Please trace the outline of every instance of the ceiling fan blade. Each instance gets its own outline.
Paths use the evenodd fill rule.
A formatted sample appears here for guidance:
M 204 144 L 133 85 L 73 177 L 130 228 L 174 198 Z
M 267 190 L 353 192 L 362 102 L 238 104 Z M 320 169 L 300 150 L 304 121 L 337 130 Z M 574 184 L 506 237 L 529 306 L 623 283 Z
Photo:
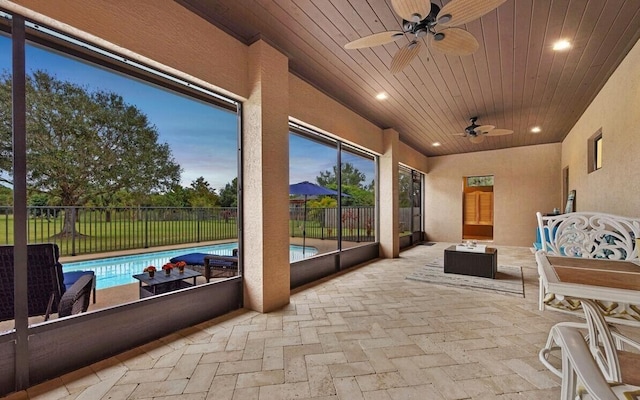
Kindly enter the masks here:
M 436 19 L 439 25 L 450 27 L 464 24 L 474 20 L 480 17 L 503 4 L 506 0 L 453 0 L 440 9 Z
M 447 28 L 433 35 L 429 35 L 428 40 L 429 46 L 438 51 L 447 54 L 462 56 L 474 53 L 479 48 L 479 43 L 471 33 L 459 28 Z
M 514 132 L 513 130 L 503 129 L 494 129 L 489 132 L 485 134 L 488 136 L 500 136 L 512 134 Z
M 484 135 L 479 135 L 477 136 L 470 136 L 469 139 L 470 142 L 475 144 L 480 143 L 482 143 L 485 139 Z
M 355 40 L 344 45 L 344 49 L 356 49 L 363 48 L 372 47 L 385 44 L 390 43 L 404 36 L 403 31 L 385 31 L 387 32 L 382 32 L 363 37 L 359 39 Z
M 491 125 L 483 125 L 475 128 L 474 131 L 475 132 L 478 134 L 486 134 L 489 132 L 494 130 L 495 128 L 495 126 Z
M 395 13 L 404 19 L 410 22 L 419 22 L 429 15 L 431 8 L 431 4 L 430 0 L 392 0 L 391 2 Z
M 459 136 L 465 137 L 469 135 L 465 132 L 466 133 L 455 133 L 452 135 Z
M 421 47 L 421 42 L 412 41 L 406 46 L 402 47 L 394 56 L 391 63 L 390 67 L 390 71 L 393 75 L 403 70 L 417 55 Z

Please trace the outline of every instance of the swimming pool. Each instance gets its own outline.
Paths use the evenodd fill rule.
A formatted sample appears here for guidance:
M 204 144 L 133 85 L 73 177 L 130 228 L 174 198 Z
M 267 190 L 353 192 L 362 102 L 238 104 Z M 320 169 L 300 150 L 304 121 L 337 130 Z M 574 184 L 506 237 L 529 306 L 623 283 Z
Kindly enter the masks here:
M 194 247 L 140 254 L 107 258 L 77 262 L 69 262 L 64 264 L 63 271 L 66 272 L 77 270 L 92 270 L 96 275 L 96 285 L 97 289 L 102 289 L 137 282 L 132 275 L 141 273 L 146 266 L 153 265 L 159 268 L 170 260 L 169 259 L 179 255 L 196 252 L 223 255 L 232 255 L 233 248 L 237 248 L 237 243 L 228 243 L 215 245 Z M 290 261 L 297 261 L 317 254 L 317 249 L 309 246 L 305 247 L 305 256 L 303 257 L 302 253 L 303 247 L 296 245 L 290 245 Z

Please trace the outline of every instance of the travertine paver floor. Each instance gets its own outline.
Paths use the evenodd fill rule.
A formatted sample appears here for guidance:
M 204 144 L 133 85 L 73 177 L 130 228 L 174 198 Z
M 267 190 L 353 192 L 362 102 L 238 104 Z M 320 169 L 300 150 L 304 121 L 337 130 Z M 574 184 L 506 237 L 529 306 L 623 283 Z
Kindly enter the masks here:
M 559 380 L 542 366 L 536 356 L 551 326 L 558 321 L 578 319 L 558 312 L 537 310 L 537 276 L 534 257 L 528 248 L 498 246 L 498 265 L 523 265 L 526 298 L 435 285 L 404 279 L 411 271 L 436 257 L 441 257 L 448 243 L 439 243 L 433 246 L 417 246 L 402 253 L 398 259 L 376 261 L 294 292 L 289 305 L 280 311 L 264 314 L 248 311 L 239 311 L 185 330 L 8 397 L 12 399 L 235 399 L 342 399 L 347 400 L 428 399 L 558 399 L 560 394 Z

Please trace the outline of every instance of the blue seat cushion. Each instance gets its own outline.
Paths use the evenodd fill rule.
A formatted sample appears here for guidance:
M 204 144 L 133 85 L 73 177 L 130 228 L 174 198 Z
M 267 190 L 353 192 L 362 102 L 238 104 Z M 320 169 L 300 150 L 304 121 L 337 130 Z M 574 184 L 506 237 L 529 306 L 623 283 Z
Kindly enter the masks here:
M 94 271 L 87 271 L 77 270 L 79 271 L 74 271 L 64 272 L 63 275 L 65 290 L 70 288 L 81 276 L 86 274 L 95 275 Z
M 171 258 L 170 261 L 172 263 L 176 263 L 180 261 L 184 261 L 188 265 L 204 265 L 204 257 L 210 254 L 205 253 L 189 253 L 187 254 L 181 255 Z
M 189 253 L 187 254 L 181 255 L 171 258 L 169 262 L 174 263 L 181 261 L 183 261 L 188 265 L 204 265 L 204 257 L 212 254 L 202 253 Z M 234 267 L 238 264 L 233 260 L 228 260 L 230 261 L 214 259 L 216 260 L 209 260 L 209 264 L 213 266 L 220 267 Z

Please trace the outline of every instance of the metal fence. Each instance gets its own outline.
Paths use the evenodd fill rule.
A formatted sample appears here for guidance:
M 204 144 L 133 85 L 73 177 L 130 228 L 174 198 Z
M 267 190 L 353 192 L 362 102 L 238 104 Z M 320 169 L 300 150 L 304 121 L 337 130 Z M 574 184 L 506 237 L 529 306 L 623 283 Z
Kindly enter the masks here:
M 399 229 L 401 233 L 407 232 L 411 232 L 412 228 L 413 208 L 409 207 L 399 208 Z
M 306 208 L 306 217 L 304 207 L 290 207 L 290 233 L 292 237 L 301 237 L 304 228 L 307 238 L 330 239 L 337 240 L 338 230 L 338 212 L 337 208 Z M 364 206 L 362 207 L 342 207 L 340 218 L 342 226 L 342 240 L 358 242 L 375 242 L 375 207 L 371 206 Z
M 29 243 L 53 242 L 59 245 L 62 255 L 75 255 L 179 244 L 237 238 L 237 208 L 188 208 L 166 207 L 107 208 L 99 207 L 46 207 L 28 207 L 27 233 Z M 13 220 L 12 207 L 0 207 L 0 244 L 13 244 Z
M 75 255 L 180 244 L 204 242 L 238 238 L 237 208 L 211 207 L 207 208 L 155 207 L 45 207 L 28 207 L 27 233 L 29 243 L 53 242 L 59 245 L 62 255 Z M 336 208 L 308 208 L 305 216 L 304 207 L 290 207 L 290 237 L 302 237 L 304 228 L 307 238 L 338 239 L 338 214 Z M 375 239 L 375 207 L 344 207 L 341 216 L 343 240 L 372 243 Z M 0 244 L 13 244 L 13 209 L 9 206 L 0 206 Z

